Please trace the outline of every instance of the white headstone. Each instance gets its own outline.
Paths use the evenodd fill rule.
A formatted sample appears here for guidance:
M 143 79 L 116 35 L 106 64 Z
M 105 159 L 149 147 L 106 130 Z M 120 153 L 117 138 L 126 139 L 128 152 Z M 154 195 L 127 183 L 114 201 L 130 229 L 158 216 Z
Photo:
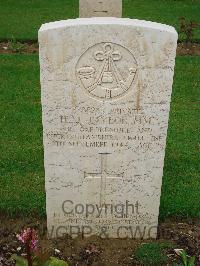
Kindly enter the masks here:
M 105 18 L 93 18 L 62 21 L 42 25 L 39 32 L 41 76 L 45 161 L 45 170 L 48 226 L 49 231 L 54 237 L 66 233 L 75 236 L 78 232 L 89 236 L 95 234 L 104 237 L 122 238 L 127 236 L 131 238 L 140 237 L 156 237 L 165 151 L 174 69 L 177 40 L 177 33 L 173 27 L 156 23 L 129 19 Z
M 122 0 L 79 0 L 79 17 L 83 18 L 96 17 L 117 17 L 121 18 L 122 16 Z

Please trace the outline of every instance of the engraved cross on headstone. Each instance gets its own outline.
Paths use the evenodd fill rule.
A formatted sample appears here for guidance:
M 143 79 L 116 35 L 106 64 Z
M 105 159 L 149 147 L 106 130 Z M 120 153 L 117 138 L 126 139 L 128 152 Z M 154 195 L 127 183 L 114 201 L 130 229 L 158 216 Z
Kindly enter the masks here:
M 106 187 L 107 179 L 118 179 L 122 177 L 123 176 L 123 172 L 122 174 L 118 174 L 114 175 L 108 173 L 107 170 L 107 156 L 111 153 L 100 153 L 101 159 L 101 172 L 99 173 L 90 173 L 84 172 L 84 177 L 88 179 L 99 179 L 101 180 L 100 193 L 100 206 L 102 206 L 106 203 L 105 199 L 106 193 Z

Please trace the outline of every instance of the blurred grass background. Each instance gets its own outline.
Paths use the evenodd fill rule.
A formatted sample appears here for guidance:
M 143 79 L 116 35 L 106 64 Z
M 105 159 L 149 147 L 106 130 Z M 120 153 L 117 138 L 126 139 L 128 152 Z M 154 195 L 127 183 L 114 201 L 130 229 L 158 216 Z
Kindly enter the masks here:
M 78 0 L 11 0 L 0 0 L 0 40 L 16 39 L 17 41 L 37 40 L 37 34 L 38 30 L 43 23 L 71 18 L 75 18 L 79 16 L 78 11 Z M 123 0 L 123 17 L 142 19 L 168 24 L 174 26 L 178 32 L 179 29 L 179 17 L 185 17 L 188 21 L 192 20 L 200 23 L 200 0 Z M 200 41 L 200 29 L 195 29 L 193 40 L 196 41 Z M 183 34 L 180 34 L 180 41 L 184 38 Z

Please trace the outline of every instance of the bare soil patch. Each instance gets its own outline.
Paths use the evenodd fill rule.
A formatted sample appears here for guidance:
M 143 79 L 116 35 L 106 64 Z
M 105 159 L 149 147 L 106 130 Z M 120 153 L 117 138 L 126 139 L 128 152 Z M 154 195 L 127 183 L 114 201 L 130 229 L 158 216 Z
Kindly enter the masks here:
M 0 42 L 0 54 L 31 54 L 38 53 L 39 47 L 38 43 L 36 42 L 28 42 L 24 43 L 16 42 L 9 41 L 11 42 Z M 178 55 L 200 55 L 200 43 L 188 43 L 190 44 L 184 43 L 178 43 L 177 54 Z
M 0 42 L 0 54 L 31 54 L 38 53 L 39 51 L 39 46 L 37 42 L 25 42 L 27 43 L 15 42 L 10 41 L 8 42 Z
M 94 236 L 87 238 L 82 238 L 81 236 L 75 239 L 72 239 L 68 236 L 61 239 L 49 240 L 46 236 L 46 224 L 45 219 L 27 218 L 16 218 L 12 219 L 5 216 L 0 216 L 0 266 L 8 266 L 15 265 L 14 262 L 9 261 L 12 254 L 16 254 L 25 256 L 23 248 L 16 238 L 16 234 L 20 232 L 23 228 L 32 227 L 38 231 L 40 241 L 40 245 L 52 255 L 65 260 L 71 265 L 88 266 L 98 266 L 135 265 L 143 265 L 134 258 L 133 254 L 137 247 L 143 243 L 151 242 L 151 240 L 118 239 L 104 239 Z M 177 257 L 174 251 L 175 248 L 182 248 L 186 250 L 189 255 L 194 255 L 199 259 L 200 251 L 200 219 L 181 220 L 179 221 L 174 220 L 170 220 L 160 223 L 159 228 L 159 235 L 157 240 L 152 240 L 155 242 L 169 242 L 173 243 L 173 248 L 166 251 L 169 259 L 168 265 L 172 265 L 173 261 L 177 261 Z M 200 265 L 199 261 L 196 265 Z
M 200 54 L 200 43 L 193 43 L 189 44 L 183 43 L 179 43 L 177 49 L 177 55 L 195 55 L 199 56 Z

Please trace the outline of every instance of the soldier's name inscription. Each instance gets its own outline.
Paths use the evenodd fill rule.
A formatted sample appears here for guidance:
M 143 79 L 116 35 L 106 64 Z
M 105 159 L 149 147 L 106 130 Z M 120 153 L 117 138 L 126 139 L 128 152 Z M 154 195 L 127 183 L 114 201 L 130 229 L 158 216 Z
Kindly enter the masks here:
M 147 150 L 162 150 L 164 146 L 160 143 L 165 135 L 154 133 L 153 126 L 157 123 L 158 117 L 146 114 L 141 110 L 134 109 L 130 107 L 125 109 L 121 108 L 114 108 L 107 114 L 98 115 L 98 109 L 86 107 L 69 109 L 67 114 L 58 115 L 55 119 L 57 122 L 57 128 L 53 131 L 46 132 L 46 135 L 49 141 L 49 144 L 57 146 L 72 146 L 76 147 L 81 146 L 88 148 L 94 147 L 107 148 L 109 147 L 114 148 L 120 148 L 132 146 L 132 149 L 137 150 L 141 150 L 144 152 Z M 95 111 L 97 112 L 95 116 Z

